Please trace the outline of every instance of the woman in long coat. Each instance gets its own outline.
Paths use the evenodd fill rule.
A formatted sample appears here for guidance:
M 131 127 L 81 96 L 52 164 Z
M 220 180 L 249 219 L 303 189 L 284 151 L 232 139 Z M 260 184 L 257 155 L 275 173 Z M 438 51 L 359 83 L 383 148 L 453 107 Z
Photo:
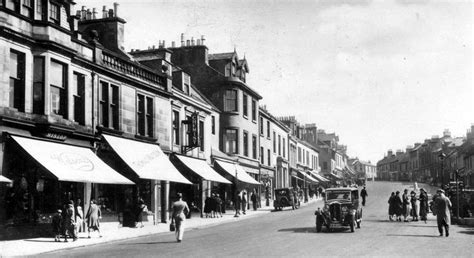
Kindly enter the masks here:
M 429 207 L 428 204 L 428 197 L 426 192 L 422 187 L 420 190 L 419 202 L 420 200 L 420 219 L 426 223 L 427 223 L 427 216 Z
M 403 205 L 403 209 L 402 213 L 404 218 L 404 222 L 408 222 L 408 217 L 410 214 L 410 200 L 408 195 L 408 191 L 409 190 L 405 189 L 403 194 L 402 197 Z
M 401 217 L 403 209 L 403 203 L 402 198 L 399 191 L 396 191 L 396 194 L 394 198 L 394 204 L 396 219 L 397 221 L 401 221 Z
M 389 211 L 388 209 L 389 216 L 389 220 L 392 221 L 393 219 L 394 214 L 395 216 L 395 194 L 396 193 L 392 192 L 390 197 L 389 198 L 388 202 L 389 206 Z
M 418 221 L 418 207 L 416 195 L 415 191 L 411 191 L 410 195 L 411 195 L 410 199 L 411 205 L 411 211 L 412 221 Z
M 101 218 L 101 212 L 100 207 L 95 204 L 95 200 L 92 199 L 91 202 L 89 209 L 87 213 L 86 217 L 88 228 L 88 238 L 90 238 L 90 234 L 91 230 L 95 231 L 97 230 L 101 238 L 102 236 L 100 232 L 100 225 L 99 221 Z

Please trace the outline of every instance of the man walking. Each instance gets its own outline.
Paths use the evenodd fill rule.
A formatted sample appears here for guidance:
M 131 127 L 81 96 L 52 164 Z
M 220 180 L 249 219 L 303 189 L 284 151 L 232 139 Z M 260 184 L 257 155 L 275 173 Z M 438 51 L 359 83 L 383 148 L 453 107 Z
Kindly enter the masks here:
M 366 189 L 365 185 L 361 191 L 362 203 L 362 204 L 364 207 L 366 202 L 366 198 L 368 195 Z
M 177 193 L 177 201 L 173 203 L 172 208 L 173 211 L 172 216 L 171 223 L 175 223 L 175 233 L 177 242 L 181 242 L 183 238 L 184 232 L 184 227 L 185 227 L 184 223 L 186 219 L 186 216 L 190 211 L 188 206 L 187 203 L 182 200 L 182 195 L 181 193 Z
M 449 235 L 450 213 L 450 209 L 452 205 L 451 202 L 448 197 L 445 196 L 445 194 L 444 190 L 440 189 L 436 192 L 438 193 L 438 197 L 434 200 L 434 206 L 437 218 L 437 223 L 440 236 L 443 236 L 443 226 L 444 228 L 446 233 L 446 237 L 450 236 Z
M 254 189 L 251 195 L 251 199 L 253 207 L 253 210 L 256 211 L 257 209 L 257 196 L 255 192 L 255 191 Z

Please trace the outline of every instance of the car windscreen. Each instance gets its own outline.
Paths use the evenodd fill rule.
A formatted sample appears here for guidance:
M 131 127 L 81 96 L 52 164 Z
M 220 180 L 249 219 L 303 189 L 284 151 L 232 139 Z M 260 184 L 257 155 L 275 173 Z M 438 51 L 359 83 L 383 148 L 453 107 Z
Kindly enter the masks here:
M 336 199 L 343 200 L 351 200 L 350 197 L 350 192 L 348 191 L 335 191 L 333 192 L 327 192 L 326 195 L 327 200 L 332 200 Z

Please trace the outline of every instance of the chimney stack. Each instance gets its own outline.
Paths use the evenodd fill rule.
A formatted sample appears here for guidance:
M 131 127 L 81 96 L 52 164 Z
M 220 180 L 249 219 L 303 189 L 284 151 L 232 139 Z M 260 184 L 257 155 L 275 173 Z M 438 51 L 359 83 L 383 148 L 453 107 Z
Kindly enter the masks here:
M 196 46 L 197 44 L 198 46 L 201 45 L 201 41 L 202 40 L 198 39 L 197 40 Z
M 186 46 L 190 46 L 190 40 L 186 40 Z
M 87 16 L 86 7 L 84 6 L 82 6 L 81 11 L 81 20 L 86 20 L 86 14 Z
M 172 48 L 175 48 L 175 41 L 172 41 Z
M 185 46 L 184 33 L 181 33 L 181 45 L 182 47 Z
M 97 12 L 96 8 L 93 8 L 92 15 L 92 19 L 95 19 L 93 20 L 97 19 Z
M 204 35 L 201 35 L 201 44 L 204 45 L 205 45 L 204 42 L 205 40 Z
M 86 19 L 89 20 L 91 20 L 92 16 L 92 13 L 90 9 L 87 9 Z
M 194 37 L 191 37 L 191 46 L 194 46 L 195 40 L 194 42 Z
M 104 4 L 102 12 L 102 18 L 107 18 L 108 17 L 108 13 L 107 8 Z

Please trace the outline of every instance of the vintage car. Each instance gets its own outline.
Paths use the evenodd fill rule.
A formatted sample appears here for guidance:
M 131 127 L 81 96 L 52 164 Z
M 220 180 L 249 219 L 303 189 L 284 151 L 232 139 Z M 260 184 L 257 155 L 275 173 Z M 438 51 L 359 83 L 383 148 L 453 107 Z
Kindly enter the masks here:
M 357 188 L 330 188 L 325 190 L 324 201 L 324 206 L 322 210 L 319 208 L 315 211 L 316 219 L 316 232 L 321 232 L 323 225 L 330 231 L 334 228 L 346 227 L 350 227 L 352 233 L 355 227 L 360 228 L 362 217 L 362 210 L 359 203 L 359 192 Z
M 290 187 L 291 188 L 283 188 L 275 189 L 274 192 L 275 193 L 274 206 L 275 210 L 282 210 L 283 207 L 292 207 L 292 209 L 294 209 L 299 208 L 300 204 L 299 197 L 298 199 L 298 194 L 294 189 Z

